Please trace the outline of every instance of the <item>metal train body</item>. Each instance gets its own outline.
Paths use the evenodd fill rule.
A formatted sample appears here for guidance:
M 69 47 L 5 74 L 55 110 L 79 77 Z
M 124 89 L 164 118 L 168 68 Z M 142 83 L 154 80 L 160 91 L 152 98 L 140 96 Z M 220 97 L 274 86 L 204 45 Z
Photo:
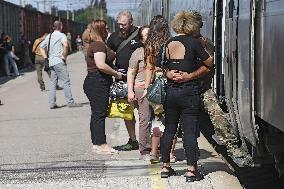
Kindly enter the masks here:
M 177 12 L 183 10 L 197 10 L 203 15 L 203 22 L 202 34 L 213 41 L 216 49 L 215 58 L 216 71 L 213 88 L 220 101 L 225 103 L 228 113 L 232 132 L 239 138 L 241 144 L 241 148 L 245 148 L 252 156 L 255 164 L 258 163 L 262 164 L 268 159 L 273 159 L 280 174 L 283 174 L 284 164 L 284 116 L 282 115 L 284 112 L 284 67 L 282 54 L 284 47 L 284 0 L 173 0 L 143 0 L 140 5 L 137 19 L 140 25 L 148 24 L 154 15 L 161 14 L 170 21 Z

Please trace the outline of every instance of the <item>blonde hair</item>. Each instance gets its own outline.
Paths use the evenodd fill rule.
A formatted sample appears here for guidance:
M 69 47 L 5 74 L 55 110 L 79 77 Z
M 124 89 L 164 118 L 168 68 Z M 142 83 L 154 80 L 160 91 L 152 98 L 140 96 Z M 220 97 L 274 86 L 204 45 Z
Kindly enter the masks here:
M 119 13 L 117 17 L 118 21 L 122 16 L 126 16 L 129 20 L 131 23 L 133 21 L 133 17 L 131 12 L 128 10 L 124 10 L 120 12 Z
M 181 11 L 176 14 L 172 22 L 172 29 L 177 33 L 183 33 L 189 35 L 195 34 L 197 31 L 199 27 L 198 23 L 194 17 L 194 16 L 192 13 L 184 11 Z

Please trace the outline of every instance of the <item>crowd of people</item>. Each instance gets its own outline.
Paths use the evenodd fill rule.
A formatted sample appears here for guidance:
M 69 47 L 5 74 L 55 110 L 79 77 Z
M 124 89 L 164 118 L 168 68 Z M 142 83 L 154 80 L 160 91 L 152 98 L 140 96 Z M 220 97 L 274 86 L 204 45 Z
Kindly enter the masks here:
M 39 42 L 49 33 L 43 33 L 40 37 L 36 39 L 32 45 L 31 41 L 27 40 L 25 36 L 21 35 L 20 41 L 16 45 L 11 36 L 2 32 L 0 39 L 0 67 L 3 71 L 2 75 L 9 77 L 15 77 L 20 76 L 19 68 L 27 68 L 36 69 L 39 77 L 38 77 L 40 84 L 42 90 L 43 88 L 42 79 L 38 71 L 40 70 L 39 58 L 40 54 L 39 47 Z M 83 43 L 79 34 L 76 39 L 72 40 L 71 34 L 69 31 L 67 34 L 67 40 L 69 49 L 68 52 L 72 52 L 76 48 L 77 51 L 81 51 Z M 76 46 L 75 48 L 71 47 Z
M 149 25 L 137 27 L 133 25 L 133 18 L 130 11 L 121 11 L 117 18 L 120 30 L 108 35 L 108 26 L 104 20 L 95 20 L 90 23 L 82 36 L 84 53 L 88 72 L 83 85 L 84 91 L 90 102 L 91 110 L 90 131 L 93 148 L 97 154 L 115 154 L 119 151 L 139 150 L 143 160 L 158 164 L 160 153 L 163 164 L 160 177 L 165 178 L 177 174 L 170 164 L 175 161 L 174 152 L 176 137 L 182 137 L 187 161 L 186 181 L 191 182 L 203 179 L 197 170 L 197 162 L 199 155 L 197 139 L 199 135 L 199 116 L 202 104 L 201 94 L 204 90 L 204 82 L 202 78 L 212 71 L 213 63 L 212 57 L 214 49 L 207 48 L 211 42 L 199 33 L 202 26 L 202 16 L 197 12 L 178 12 L 172 21 L 172 26 L 175 36 L 171 36 L 168 21 L 161 15 L 154 16 Z M 136 136 L 135 129 L 136 118 L 124 120 L 129 136 L 127 144 L 116 147 L 112 147 L 106 143 L 105 124 L 110 100 L 110 87 L 113 83 L 120 81 L 127 83 L 128 103 L 135 103 L 139 114 L 139 143 Z M 149 86 L 154 82 L 158 75 L 163 75 L 167 78 L 165 103 L 161 104 L 154 104 L 148 101 L 147 96 Z
M 210 81 L 207 76 L 213 69 L 213 52 L 212 43 L 199 33 L 202 26 L 202 16 L 197 12 L 187 12 L 183 11 L 176 14 L 171 24 L 175 36 L 171 35 L 168 21 L 161 15 L 154 16 L 149 25 L 137 27 L 133 25 L 132 13 L 126 10 L 119 13 L 117 19 L 120 30 L 109 34 L 107 22 L 103 20 L 93 20 L 87 27 L 81 37 L 77 35 L 76 42 L 77 50 L 83 50 L 87 66 L 87 75 L 84 81 L 83 89 L 90 103 L 91 111 L 90 127 L 93 150 L 99 154 L 115 154 L 121 151 L 140 150 L 141 159 L 153 163 L 159 163 L 161 154 L 162 167 L 161 178 L 167 178 L 176 174 L 170 163 L 175 162 L 175 144 L 177 137 L 181 137 L 183 140 L 187 163 L 186 181 L 191 182 L 203 179 L 197 170 L 197 162 L 199 155 L 197 139 L 199 135 L 199 117 L 202 105 L 202 92 L 208 89 L 205 80 Z M 63 24 L 59 21 L 55 21 L 53 25 L 54 30 L 51 34 L 45 33 L 34 42 L 32 51 L 35 55 L 35 65 L 40 90 L 45 91 L 45 84 L 42 77 L 43 68 L 47 73 L 50 79 L 49 108 L 54 109 L 58 108 L 56 101 L 56 89 L 60 88 L 57 80 L 61 80 L 68 107 L 81 107 L 72 99 L 71 86 L 66 64 L 66 57 L 71 50 L 71 34 L 62 34 Z M 129 136 L 128 142 L 122 146 L 113 147 L 106 143 L 105 122 L 107 117 L 110 100 L 110 88 L 113 83 L 121 81 L 127 84 L 127 99 L 129 104 L 134 103 L 138 110 L 139 122 L 139 140 L 137 140 L 135 129 L 136 118 L 124 120 Z M 0 43 L 0 49 L 4 57 L 5 69 L 7 76 L 11 76 L 10 67 L 12 67 L 14 75 L 18 77 L 19 73 L 15 59 L 19 58 L 14 54 L 14 48 L 10 36 L 2 35 Z M 165 89 L 166 93 L 165 103 L 160 104 L 151 103 L 147 98 L 147 94 L 152 83 L 163 74 L 167 80 Z

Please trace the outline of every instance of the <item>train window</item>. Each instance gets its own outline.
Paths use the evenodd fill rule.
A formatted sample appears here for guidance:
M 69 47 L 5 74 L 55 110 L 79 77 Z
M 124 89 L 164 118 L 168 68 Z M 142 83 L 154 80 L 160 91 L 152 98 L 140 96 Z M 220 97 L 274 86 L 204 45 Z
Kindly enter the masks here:
M 234 0 L 230 0 L 229 5 L 229 18 L 233 18 L 234 8 L 235 10 Z

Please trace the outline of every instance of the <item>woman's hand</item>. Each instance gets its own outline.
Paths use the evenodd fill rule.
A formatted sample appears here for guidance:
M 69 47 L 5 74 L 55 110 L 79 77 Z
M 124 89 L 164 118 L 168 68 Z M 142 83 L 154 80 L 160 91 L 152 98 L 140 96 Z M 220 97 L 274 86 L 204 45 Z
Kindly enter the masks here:
M 131 102 L 135 101 L 136 100 L 135 95 L 136 94 L 132 91 L 129 91 L 128 94 L 128 101 Z
M 178 76 L 179 74 L 177 76 L 177 70 L 167 70 L 166 73 L 166 77 L 171 80 L 174 80 L 174 77 Z
M 114 76 L 116 79 L 121 80 L 123 76 L 123 73 L 119 72 L 116 72 L 116 74 Z
M 141 99 L 144 99 L 146 97 L 147 93 L 147 88 L 145 88 L 142 95 Z
M 178 82 L 176 83 L 181 83 L 193 80 L 192 74 L 185 72 L 180 71 L 176 73 L 173 75 L 173 81 Z

